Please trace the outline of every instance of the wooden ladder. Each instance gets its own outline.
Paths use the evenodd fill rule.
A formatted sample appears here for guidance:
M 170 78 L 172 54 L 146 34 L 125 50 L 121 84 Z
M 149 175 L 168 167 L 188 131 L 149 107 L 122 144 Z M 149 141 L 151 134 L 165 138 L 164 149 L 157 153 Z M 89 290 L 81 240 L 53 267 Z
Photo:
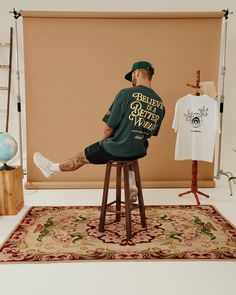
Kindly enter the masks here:
M 12 58 L 13 40 L 13 29 L 11 26 L 10 31 L 10 43 L 0 43 L 0 49 L 7 47 L 9 48 L 9 60 L 8 64 L 0 64 L 0 70 L 6 71 L 7 69 L 8 73 L 8 84 L 9 85 L 5 86 L 0 85 L 0 91 L 3 92 L 7 92 L 7 99 L 6 108 L 1 108 L 0 110 L 0 114 L 6 114 L 6 121 L 5 128 L 5 132 L 8 132 L 9 124 L 9 120 L 10 104 L 11 86 L 11 82 L 12 64 Z

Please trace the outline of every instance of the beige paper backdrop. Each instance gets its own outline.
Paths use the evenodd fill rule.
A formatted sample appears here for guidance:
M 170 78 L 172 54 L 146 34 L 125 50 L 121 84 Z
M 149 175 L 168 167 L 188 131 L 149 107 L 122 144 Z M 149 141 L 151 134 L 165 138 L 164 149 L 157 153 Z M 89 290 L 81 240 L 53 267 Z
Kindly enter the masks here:
M 28 12 L 23 12 L 24 34 L 27 132 L 27 188 L 51 188 L 102 187 L 105 169 L 104 165 L 88 165 L 75 172 L 62 173 L 49 179 L 44 178 L 33 163 L 32 156 L 35 151 L 40 151 L 55 162 L 67 159 L 101 138 L 104 125 L 101 120 L 119 89 L 132 86 L 122 77 L 131 67 L 132 63 L 138 60 L 149 60 L 157 70 L 153 82 L 153 87 L 163 99 L 166 107 L 166 115 L 159 136 L 151 139 L 148 156 L 140 160 L 140 164 L 143 187 L 184 187 L 190 185 L 191 173 L 191 161 L 174 161 L 174 152 L 176 135 L 171 127 L 174 113 L 174 107 L 177 99 L 192 91 L 185 83 L 195 83 L 197 69 L 201 71 L 201 81 L 211 80 L 217 82 L 219 65 L 221 25 L 223 13 L 219 12 L 205 13 L 94 13 Z M 199 161 L 199 172 L 198 177 L 200 186 L 210 187 L 214 186 L 213 175 L 213 164 Z

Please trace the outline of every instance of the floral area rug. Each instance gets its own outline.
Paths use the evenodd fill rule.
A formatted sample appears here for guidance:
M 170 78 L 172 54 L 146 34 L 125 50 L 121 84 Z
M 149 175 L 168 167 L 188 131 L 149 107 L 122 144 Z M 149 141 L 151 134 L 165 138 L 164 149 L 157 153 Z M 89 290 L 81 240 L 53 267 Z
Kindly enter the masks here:
M 104 234 L 98 231 L 100 211 L 98 207 L 93 206 L 49 207 L 32 207 L 14 231 L 0 249 L 0 262 L 39 262 L 108 260 L 160 260 L 167 259 L 182 260 L 195 259 L 212 260 L 236 259 L 236 229 L 212 206 L 207 205 L 201 206 L 184 205 L 180 206 L 146 206 L 147 229 L 141 228 L 139 212 L 134 210 L 132 214 L 132 226 L 133 236 L 132 240 L 126 240 L 125 221 L 123 217 L 120 222 L 115 222 L 114 214 L 108 212 Z

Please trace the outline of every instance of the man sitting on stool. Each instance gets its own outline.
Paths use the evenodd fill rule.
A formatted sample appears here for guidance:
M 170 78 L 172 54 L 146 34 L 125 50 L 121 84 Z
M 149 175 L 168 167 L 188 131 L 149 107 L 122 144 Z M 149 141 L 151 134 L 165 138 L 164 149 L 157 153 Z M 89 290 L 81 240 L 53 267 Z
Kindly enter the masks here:
M 165 114 L 165 108 L 160 97 L 151 87 L 151 83 L 154 72 L 153 66 L 148 61 L 140 61 L 133 64 L 131 71 L 125 75 L 125 79 L 131 82 L 133 87 L 122 89 L 116 96 L 112 104 L 103 119 L 106 124 L 103 134 L 103 139 L 87 147 L 82 151 L 70 159 L 59 163 L 55 163 L 46 158 L 39 152 L 34 153 L 34 163 L 41 171 L 45 177 L 49 177 L 61 171 L 74 171 L 86 164 L 105 164 L 109 161 L 121 161 L 132 160 L 144 157 L 147 153 L 148 143 L 148 139 L 152 136 L 157 136 L 163 119 Z M 135 181 L 134 171 L 129 171 L 130 192 L 132 202 L 136 202 L 138 192 Z

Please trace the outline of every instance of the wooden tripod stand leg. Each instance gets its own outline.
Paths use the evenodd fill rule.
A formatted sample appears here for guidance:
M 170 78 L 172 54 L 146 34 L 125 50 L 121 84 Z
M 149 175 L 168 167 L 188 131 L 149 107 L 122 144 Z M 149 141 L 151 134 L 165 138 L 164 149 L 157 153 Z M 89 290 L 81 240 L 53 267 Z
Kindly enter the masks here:
M 197 173 L 198 175 L 198 161 L 194 160 L 192 162 L 192 175 L 191 186 L 191 190 L 188 191 L 183 193 L 181 193 L 177 196 L 181 197 L 191 193 L 193 193 L 194 196 L 196 200 L 198 206 L 200 203 L 198 195 L 199 194 L 206 197 L 207 198 L 209 198 L 209 195 L 203 193 L 199 191 L 198 190 Z
M 210 196 L 197 190 L 197 193 L 201 195 L 206 197 L 207 198 L 211 197 Z
M 197 193 L 195 193 L 197 192 L 193 193 L 197 203 L 197 205 L 200 205 L 200 203 Z
M 179 197 L 181 197 L 185 195 L 189 194 L 193 191 L 190 190 L 188 191 L 187 191 L 183 193 L 178 194 Z
M 193 193 L 197 203 L 197 205 L 200 205 L 200 203 L 197 193 L 191 190 L 188 191 L 183 193 L 182 193 L 177 196 L 182 197 L 188 194 Z

